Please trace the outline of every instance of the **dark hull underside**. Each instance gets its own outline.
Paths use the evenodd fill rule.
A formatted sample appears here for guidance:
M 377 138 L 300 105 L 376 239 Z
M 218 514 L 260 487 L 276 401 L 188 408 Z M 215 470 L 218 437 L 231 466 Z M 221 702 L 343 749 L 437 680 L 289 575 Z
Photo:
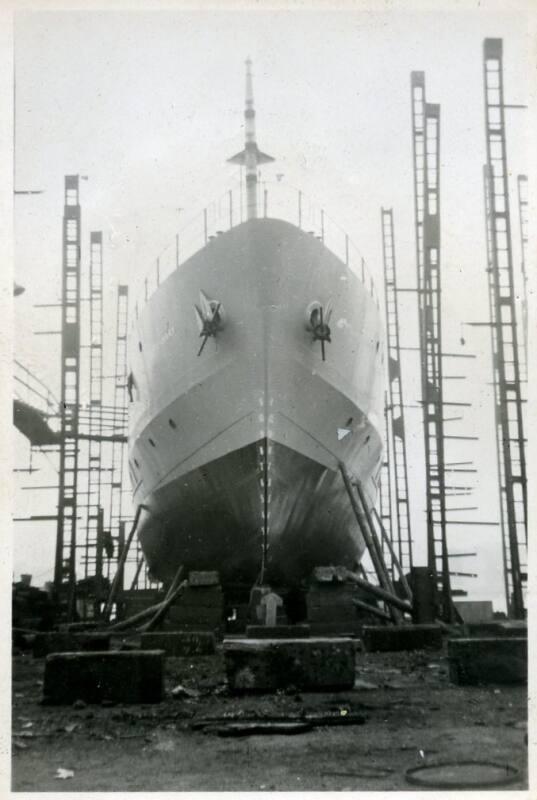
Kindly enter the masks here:
M 275 586 L 296 586 L 311 573 L 315 566 L 334 564 L 354 568 L 363 551 L 363 542 L 340 474 L 281 444 L 269 442 L 270 464 L 270 480 L 264 477 L 262 453 L 268 453 L 265 439 L 230 453 L 178 478 L 148 498 L 148 505 L 155 511 L 146 517 L 139 535 L 152 575 L 164 581 L 170 580 L 181 563 L 188 570 L 218 570 L 224 584 L 252 584 L 260 578 L 264 549 L 266 553 L 265 581 Z M 264 532 L 264 514 L 268 510 L 266 542 Z

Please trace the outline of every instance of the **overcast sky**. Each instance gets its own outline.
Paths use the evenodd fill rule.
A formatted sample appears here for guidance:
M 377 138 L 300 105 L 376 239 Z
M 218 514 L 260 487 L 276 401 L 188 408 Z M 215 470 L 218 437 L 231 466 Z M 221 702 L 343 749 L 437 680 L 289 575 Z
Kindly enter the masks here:
M 56 328 L 55 311 L 35 310 L 33 304 L 59 300 L 64 174 L 89 176 L 80 186 L 84 230 L 104 230 L 108 349 L 113 348 L 113 289 L 119 280 L 135 286 L 173 239 L 178 228 L 237 181 L 237 169 L 224 161 L 243 147 L 244 58 L 252 56 L 259 146 L 277 159 L 262 177 L 301 187 L 346 229 L 365 257 L 381 290 L 380 207 L 394 207 L 399 285 L 415 286 L 415 271 L 410 110 L 410 71 L 425 70 L 428 101 L 441 103 L 441 191 L 445 350 L 453 353 L 463 332 L 466 352 L 476 354 L 476 360 L 448 361 L 445 374 L 469 376 L 446 385 L 446 397 L 473 403 L 463 422 L 449 423 L 454 433 L 479 434 L 479 443 L 448 445 L 448 460 L 474 460 L 478 473 L 468 476 L 476 487 L 473 498 L 450 504 L 478 506 L 478 511 L 456 517 L 498 521 L 489 334 L 487 328 L 462 329 L 463 322 L 488 319 L 482 180 L 485 151 L 481 44 L 487 35 L 504 39 L 506 101 L 515 104 L 527 103 L 529 51 L 528 20 L 521 11 L 494 12 L 487 3 L 434 11 L 197 11 L 19 12 L 15 28 L 16 102 L 16 189 L 43 189 L 41 196 L 16 196 L 15 277 L 27 290 L 17 301 L 17 356 L 59 392 L 59 338 L 33 336 L 34 331 Z M 479 552 L 475 560 L 458 559 L 457 569 L 479 573 L 478 580 L 453 580 L 475 599 L 493 599 L 502 608 L 502 571 L 499 527 L 449 528 L 451 549 Z M 51 577 L 55 526 L 17 524 L 14 571 Z M 421 412 L 413 407 L 407 411 L 413 527 L 418 564 L 425 561 Z M 520 261 L 515 175 L 528 172 L 527 111 L 508 111 L 508 147 L 511 178 L 514 262 Z M 416 346 L 416 296 L 400 294 L 403 345 Z M 419 395 L 416 353 L 406 352 L 403 364 L 405 402 L 415 407 Z M 48 500 L 30 491 L 17 492 L 18 514 L 42 513 Z M 44 465 L 34 482 L 49 482 Z M 22 439 L 18 459 L 25 462 Z M 27 475 L 16 480 L 28 485 Z

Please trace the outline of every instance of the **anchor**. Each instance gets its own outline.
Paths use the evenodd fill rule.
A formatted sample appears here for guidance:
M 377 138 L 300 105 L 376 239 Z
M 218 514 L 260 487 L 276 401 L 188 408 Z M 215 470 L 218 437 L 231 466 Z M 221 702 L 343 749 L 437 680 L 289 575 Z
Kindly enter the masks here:
M 211 300 L 200 290 L 200 305 L 194 305 L 199 331 L 199 335 L 203 340 L 197 355 L 200 356 L 209 338 L 214 337 L 223 329 L 223 311 L 221 301 Z
M 332 313 L 331 303 L 329 301 L 325 310 L 319 302 L 315 301 L 308 306 L 307 313 L 308 322 L 306 326 L 307 330 L 313 333 L 313 342 L 320 341 L 321 345 L 321 350 L 322 360 L 326 361 L 325 344 L 331 342 L 331 330 L 329 324 Z

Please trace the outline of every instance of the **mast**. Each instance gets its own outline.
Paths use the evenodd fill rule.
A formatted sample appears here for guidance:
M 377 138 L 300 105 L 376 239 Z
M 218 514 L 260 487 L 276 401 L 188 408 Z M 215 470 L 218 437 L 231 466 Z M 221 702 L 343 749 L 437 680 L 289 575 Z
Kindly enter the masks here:
M 257 218 L 257 149 L 255 127 L 255 113 L 253 93 L 253 83 L 251 67 L 252 65 L 251 59 L 247 58 L 246 63 L 245 113 L 244 111 L 245 123 L 245 171 L 247 206 L 247 219 Z
M 253 90 L 252 61 L 249 57 L 245 62 L 246 68 L 244 125 L 245 131 L 245 149 L 228 160 L 229 163 L 238 164 L 245 167 L 246 194 L 247 204 L 247 220 L 257 218 L 257 194 L 258 168 L 259 164 L 274 162 L 274 158 L 260 151 L 257 145 L 256 136 L 254 99 Z

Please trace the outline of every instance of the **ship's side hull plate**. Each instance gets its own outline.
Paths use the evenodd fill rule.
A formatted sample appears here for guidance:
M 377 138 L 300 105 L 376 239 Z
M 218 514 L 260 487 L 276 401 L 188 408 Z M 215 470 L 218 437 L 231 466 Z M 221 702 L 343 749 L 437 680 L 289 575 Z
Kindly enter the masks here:
M 218 569 L 225 584 L 235 582 L 252 584 L 260 577 L 264 549 L 266 554 L 265 579 L 275 585 L 293 586 L 309 575 L 315 566 L 321 564 L 343 564 L 352 569 L 362 556 L 363 544 L 340 474 L 286 447 L 263 439 L 224 456 L 175 480 L 149 500 L 149 505 L 167 511 L 157 517 L 153 515 L 147 516 L 140 537 L 151 571 L 165 580 L 172 578 L 178 564 L 183 563 L 187 569 Z M 266 546 L 261 521 L 265 502 L 260 452 L 271 459 L 271 496 Z
M 312 235 L 279 220 L 252 220 L 216 238 L 169 277 L 140 312 L 129 344 L 134 396 L 130 417 L 129 462 L 135 505 L 145 504 L 152 509 L 139 534 L 153 574 L 162 580 L 171 577 L 182 562 L 187 568 L 218 569 L 226 580 L 254 582 L 266 557 L 266 580 L 294 584 L 320 563 L 353 565 L 364 549 L 337 466 L 342 461 L 372 501 L 376 493 L 375 477 L 380 465 L 383 385 L 383 334 L 378 308 L 369 288 Z M 200 342 L 194 307 L 200 303 L 200 293 L 221 305 L 224 325 L 198 358 Z M 331 341 L 326 343 L 326 360 L 307 325 L 309 308 L 313 301 L 332 308 Z

